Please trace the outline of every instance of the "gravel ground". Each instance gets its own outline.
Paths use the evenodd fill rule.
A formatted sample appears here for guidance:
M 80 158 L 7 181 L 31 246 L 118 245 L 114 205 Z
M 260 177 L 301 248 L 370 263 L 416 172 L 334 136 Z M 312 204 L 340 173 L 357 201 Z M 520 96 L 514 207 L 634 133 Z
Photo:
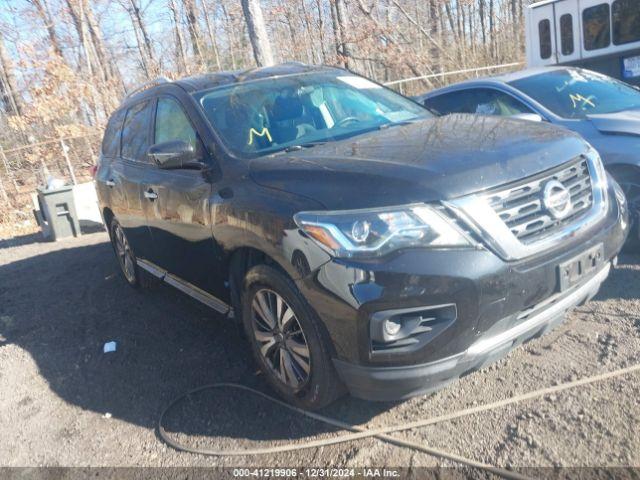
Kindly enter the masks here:
M 163 285 L 141 292 L 128 287 L 120 277 L 106 234 L 102 232 L 54 243 L 40 243 L 34 235 L 0 243 L 0 466 L 328 466 L 360 467 L 383 466 L 423 467 L 452 465 L 430 456 L 370 439 L 338 445 L 264 457 L 216 458 L 178 452 L 162 443 L 156 433 L 156 421 L 163 407 L 182 392 L 211 382 L 230 381 L 266 389 L 235 326 L 179 292 Z M 566 322 L 548 335 L 527 344 L 488 369 L 474 373 L 435 394 L 393 404 L 368 403 L 347 397 L 324 410 L 323 414 L 370 427 L 401 423 L 480 405 L 552 385 L 640 363 L 640 256 L 626 255 L 596 298 L 570 315 Z M 640 372 L 415 430 L 394 434 L 478 461 L 506 468 L 539 467 L 640 466 Z M 183 442 L 208 448 L 261 447 L 332 435 L 335 430 L 240 392 L 232 390 L 197 394 L 174 410 L 167 420 L 167 428 Z M 117 341 L 117 352 L 103 354 L 103 343 Z

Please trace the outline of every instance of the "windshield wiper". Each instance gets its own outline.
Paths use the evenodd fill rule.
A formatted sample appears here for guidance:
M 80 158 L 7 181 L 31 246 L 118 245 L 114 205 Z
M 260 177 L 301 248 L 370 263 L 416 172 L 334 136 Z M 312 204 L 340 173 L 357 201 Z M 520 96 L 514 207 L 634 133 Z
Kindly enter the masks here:
M 304 148 L 311 148 L 315 146 L 320 145 L 327 143 L 326 141 L 317 141 L 315 142 L 309 142 L 300 144 L 292 145 L 287 147 L 282 151 L 287 152 L 298 151 L 303 149 Z
M 383 130 L 391 127 L 408 125 L 413 123 L 417 120 L 415 119 L 411 119 L 413 120 L 406 120 L 395 122 L 391 122 L 383 124 L 381 124 L 378 128 L 379 130 Z

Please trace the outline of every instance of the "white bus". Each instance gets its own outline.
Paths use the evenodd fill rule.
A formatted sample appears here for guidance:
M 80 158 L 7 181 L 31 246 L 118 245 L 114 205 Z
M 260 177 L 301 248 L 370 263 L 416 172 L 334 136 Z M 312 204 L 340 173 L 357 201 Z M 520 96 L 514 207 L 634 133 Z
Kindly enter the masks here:
M 573 65 L 600 72 L 636 85 L 640 85 L 640 0 L 546 0 L 529 5 L 525 10 L 527 66 L 562 65 Z

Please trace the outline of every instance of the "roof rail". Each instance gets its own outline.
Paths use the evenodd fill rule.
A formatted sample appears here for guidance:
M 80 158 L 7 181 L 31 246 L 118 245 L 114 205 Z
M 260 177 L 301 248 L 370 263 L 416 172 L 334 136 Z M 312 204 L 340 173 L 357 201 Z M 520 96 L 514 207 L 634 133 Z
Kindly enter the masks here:
M 163 76 L 159 77 L 144 83 L 138 86 L 125 96 L 125 99 L 127 99 L 138 93 L 151 87 L 166 83 L 171 83 L 171 80 Z

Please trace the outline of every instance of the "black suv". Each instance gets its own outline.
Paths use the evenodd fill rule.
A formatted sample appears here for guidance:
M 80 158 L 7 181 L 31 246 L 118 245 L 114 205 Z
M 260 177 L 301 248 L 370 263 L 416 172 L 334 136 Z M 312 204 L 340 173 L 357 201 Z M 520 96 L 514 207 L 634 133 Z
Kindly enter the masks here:
M 107 123 L 96 180 L 101 210 L 126 281 L 136 286 L 150 273 L 242 324 L 259 364 L 273 388 L 292 403 L 311 409 L 327 405 L 346 389 L 360 398 L 384 400 L 400 399 L 439 388 L 451 380 L 483 367 L 523 342 L 544 333 L 562 320 L 568 310 L 592 297 L 606 278 L 628 232 L 625 196 L 603 169 L 598 153 L 576 134 L 547 124 L 492 117 L 453 115 L 435 118 L 422 106 L 372 81 L 341 69 L 288 64 L 238 73 L 216 73 L 174 81 L 156 81 L 129 95 Z

